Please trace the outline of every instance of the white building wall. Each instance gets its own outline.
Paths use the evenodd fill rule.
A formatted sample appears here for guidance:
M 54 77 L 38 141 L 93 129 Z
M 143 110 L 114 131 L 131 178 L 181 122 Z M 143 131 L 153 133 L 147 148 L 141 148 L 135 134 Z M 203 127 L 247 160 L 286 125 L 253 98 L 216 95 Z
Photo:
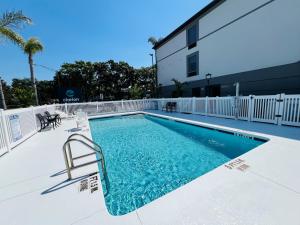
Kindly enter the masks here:
M 300 0 L 275 0 L 275 1 L 243 18 L 199 41 L 194 49 L 188 50 L 187 47 L 180 51 L 177 50 L 186 45 L 186 33 L 184 31 L 179 34 L 157 50 L 158 70 L 158 81 L 165 86 L 173 84 L 170 79 L 174 78 L 183 81 L 190 81 L 204 79 L 206 73 L 211 73 L 214 77 L 259 69 L 296 62 L 300 60 L 300 31 L 299 27 L 300 17 Z M 207 15 L 199 20 L 199 38 L 203 37 L 216 29 L 268 1 L 263 0 L 239 1 L 241 0 L 228 0 Z M 199 76 L 189 77 L 186 76 L 186 56 L 196 51 L 199 51 Z M 168 57 L 167 56 L 177 51 L 179 51 Z
M 157 60 L 161 60 L 171 54 L 180 49 L 184 48 L 186 45 L 186 31 L 184 30 L 173 38 L 173 39 L 166 43 L 157 50 L 156 54 Z

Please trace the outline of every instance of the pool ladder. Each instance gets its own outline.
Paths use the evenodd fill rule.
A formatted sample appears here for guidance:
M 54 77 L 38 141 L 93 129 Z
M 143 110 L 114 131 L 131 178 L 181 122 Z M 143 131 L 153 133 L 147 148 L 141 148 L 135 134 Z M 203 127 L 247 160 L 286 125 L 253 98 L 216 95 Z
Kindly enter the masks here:
M 71 135 L 70 135 L 65 143 L 64 143 L 63 147 L 64 161 L 65 159 L 66 168 L 68 176 L 68 179 L 72 179 L 71 171 L 76 169 L 96 163 L 101 162 L 101 167 L 106 188 L 106 194 L 108 194 L 109 188 L 109 182 L 106 169 L 104 155 L 102 150 L 100 146 L 92 140 L 81 134 L 76 133 Z M 73 157 L 70 143 L 72 142 L 78 142 L 82 144 L 92 150 L 94 152 L 87 154 L 76 157 Z M 96 160 L 89 162 L 81 164 L 75 166 L 74 164 L 74 160 L 76 160 L 84 158 L 93 155 L 94 155 L 98 153 L 100 157 L 101 158 Z M 77 138 L 75 137 L 80 137 L 81 139 Z

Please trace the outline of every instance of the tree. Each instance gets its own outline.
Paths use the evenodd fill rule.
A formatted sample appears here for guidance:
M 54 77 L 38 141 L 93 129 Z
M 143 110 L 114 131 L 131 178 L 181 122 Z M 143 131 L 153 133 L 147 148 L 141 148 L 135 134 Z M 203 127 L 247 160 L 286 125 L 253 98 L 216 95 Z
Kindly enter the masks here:
M 23 47 L 24 51 L 28 56 L 29 65 L 30 69 L 31 80 L 35 95 L 36 106 L 37 105 L 39 105 L 38 96 L 37 90 L 36 83 L 33 66 L 33 55 L 43 50 L 43 46 L 40 41 L 36 38 L 30 38 L 29 40 L 25 42 Z
M 156 87 L 156 83 L 155 68 L 151 67 L 143 67 L 139 69 L 136 69 L 135 71 L 137 79 L 136 83 L 141 89 L 144 97 L 150 98 L 151 97 L 155 97 Z
M 14 79 L 12 80 L 11 91 L 11 104 L 10 108 L 26 107 L 30 106 L 34 104 L 34 94 L 33 90 L 31 86 L 31 80 L 28 78 L 24 78 L 26 79 Z
M 57 100 L 57 99 L 54 86 L 54 81 L 42 80 L 44 81 L 37 81 L 37 87 L 39 95 L 39 101 L 41 105 L 46 104 L 51 104 L 56 102 Z
M 171 81 L 173 81 L 175 86 L 175 90 L 172 93 L 172 97 L 176 98 L 178 97 L 182 97 L 184 89 L 184 87 L 186 84 L 186 82 L 181 82 L 173 78 Z
M 96 84 L 96 79 L 94 65 L 92 62 L 77 61 L 74 63 L 64 63 L 61 67 L 57 72 L 54 78 L 54 84 L 56 88 L 75 88 L 80 89 L 82 94 L 83 94 L 83 100 L 86 101 L 92 101 L 94 96 L 97 91 Z
M 74 63 L 66 63 L 62 65 L 60 69 L 56 74 L 54 78 L 54 84 L 55 88 L 79 88 L 83 94 L 83 100 L 86 101 L 113 100 L 119 100 L 123 99 L 136 98 L 136 90 L 142 93 L 138 96 L 145 97 L 154 97 L 155 85 L 155 77 L 154 68 L 150 67 L 136 69 L 125 62 L 116 62 L 112 60 L 104 62 L 91 62 L 77 61 Z
M 129 91 L 131 99 L 141 99 L 143 95 L 143 91 L 142 91 L 141 87 L 140 87 L 136 84 L 135 83 L 133 87 L 130 87 Z
M 12 12 L 7 12 L 3 13 L 2 18 L 0 18 L 0 37 L 7 39 L 21 47 L 23 46 L 24 42 L 23 38 L 14 30 L 16 30 L 22 27 L 22 25 L 27 24 L 31 24 L 32 22 L 30 18 L 23 15 L 22 11 L 10 11 Z

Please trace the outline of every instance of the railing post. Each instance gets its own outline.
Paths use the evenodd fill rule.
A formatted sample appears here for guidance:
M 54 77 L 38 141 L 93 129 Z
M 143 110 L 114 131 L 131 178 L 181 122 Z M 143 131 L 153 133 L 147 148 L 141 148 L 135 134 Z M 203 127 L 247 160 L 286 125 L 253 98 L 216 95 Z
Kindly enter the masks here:
M 68 176 L 69 181 L 70 180 L 72 179 L 71 170 L 69 163 L 69 162 L 66 149 L 66 145 L 64 145 L 63 150 L 64 158 L 67 172 Z
M 192 99 L 192 114 L 195 114 L 196 108 L 196 99 L 194 96 Z
M 3 130 L 4 134 L 5 143 L 7 150 L 8 153 L 11 150 L 10 145 L 9 137 L 8 132 L 7 125 L 5 117 L 4 110 L 2 109 L 0 109 L 0 120 L 3 126 Z
M 253 102 L 254 96 L 250 95 L 249 94 L 248 101 L 249 101 L 248 104 L 248 121 L 250 122 L 252 120 L 253 110 L 253 105 L 254 107 Z
M 70 143 L 67 144 L 68 149 L 69 159 L 70 160 L 71 168 L 75 167 L 74 166 L 73 158 L 72 154 L 71 147 Z
M 275 115 L 276 119 L 275 120 L 275 124 L 280 125 L 282 124 L 283 109 L 284 101 L 285 94 L 283 93 L 278 95 L 277 94 L 276 102 L 276 106 Z
M 218 102 L 222 101 L 218 98 L 220 97 L 218 96 L 215 97 L 216 103 L 216 109 L 215 107 L 216 112 L 214 112 L 218 115 L 220 115 L 219 108 L 220 108 L 219 105 L 220 103 Z
M 183 102 L 181 97 L 178 98 L 180 107 L 179 106 L 179 111 L 181 114 L 183 106 Z
M 239 116 L 240 108 L 239 100 L 239 96 L 235 96 L 234 99 L 234 107 L 235 105 L 234 110 L 235 120 L 238 120 Z
M 68 115 L 67 103 L 65 103 L 65 113 Z
M 124 112 L 124 107 L 123 98 L 121 101 L 121 111 Z
M 206 96 L 205 101 L 205 114 L 207 117 L 208 113 L 208 102 L 209 98 L 210 97 Z
M 163 108 L 165 104 L 165 99 L 163 97 L 160 101 L 160 110 L 163 110 Z
M 38 126 L 35 113 L 34 111 L 34 107 L 32 105 L 31 107 L 33 119 L 36 129 L 37 132 L 38 130 Z
M 143 109 L 141 110 L 145 110 L 146 106 L 145 108 L 146 103 L 145 105 L 145 99 L 141 100 L 143 101 Z

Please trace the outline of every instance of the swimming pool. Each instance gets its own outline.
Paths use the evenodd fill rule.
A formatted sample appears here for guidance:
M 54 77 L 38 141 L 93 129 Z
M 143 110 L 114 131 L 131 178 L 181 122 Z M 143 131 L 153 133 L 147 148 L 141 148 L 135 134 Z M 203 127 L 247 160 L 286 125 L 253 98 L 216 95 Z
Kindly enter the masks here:
M 208 172 L 221 165 L 237 157 L 262 144 L 264 141 L 240 137 L 228 133 L 188 124 L 143 114 L 89 120 L 93 140 L 101 146 L 103 150 L 106 162 L 107 172 L 110 185 L 108 195 L 105 196 L 105 200 L 108 211 L 113 215 L 124 215 L 162 196 Z M 105 189 L 104 183 L 102 183 L 103 188 Z

